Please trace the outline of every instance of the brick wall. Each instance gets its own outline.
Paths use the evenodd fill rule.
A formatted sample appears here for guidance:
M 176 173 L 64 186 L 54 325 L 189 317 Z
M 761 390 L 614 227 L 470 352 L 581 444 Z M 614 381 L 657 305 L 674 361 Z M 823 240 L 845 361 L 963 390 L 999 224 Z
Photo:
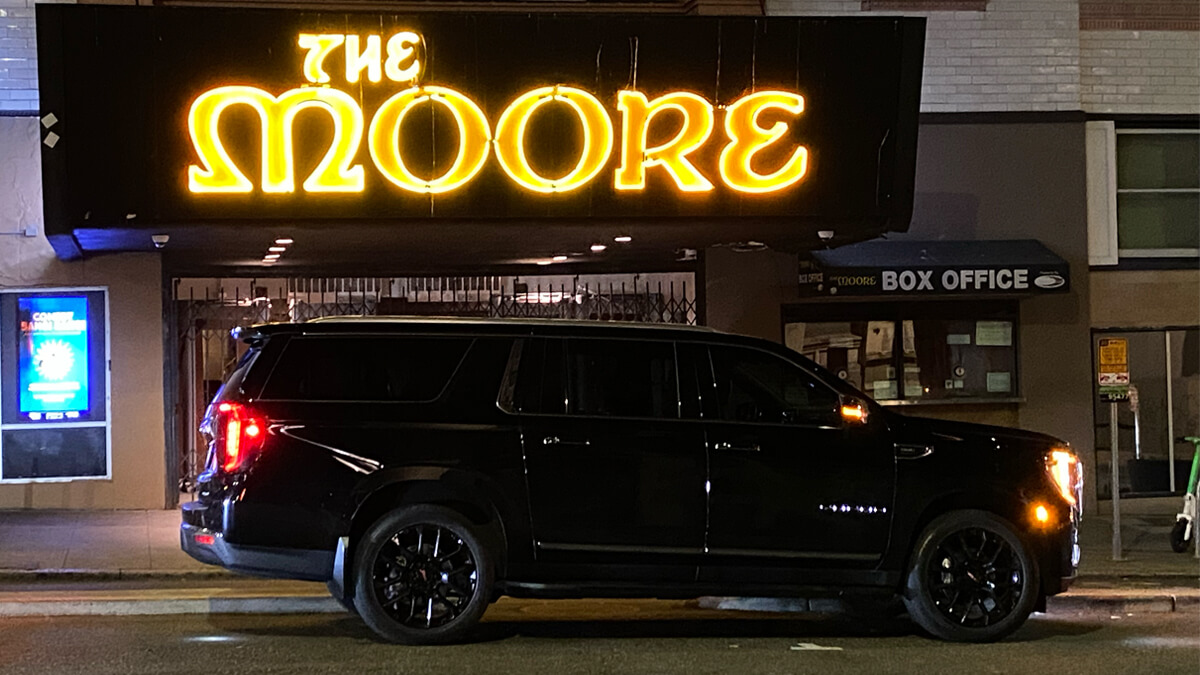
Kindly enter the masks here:
M 1083 110 L 1094 113 L 1200 114 L 1200 31 L 1103 31 L 1085 30 L 1080 32 L 1081 54 L 1081 94 Z
M 1025 110 L 1076 110 L 1080 109 L 1078 4 L 1076 0 L 989 0 L 986 11 L 902 12 L 906 14 L 928 17 L 922 99 L 922 112 L 957 112 Z M 768 14 L 861 14 L 862 0 L 768 0 Z M 885 15 L 898 12 L 870 12 Z

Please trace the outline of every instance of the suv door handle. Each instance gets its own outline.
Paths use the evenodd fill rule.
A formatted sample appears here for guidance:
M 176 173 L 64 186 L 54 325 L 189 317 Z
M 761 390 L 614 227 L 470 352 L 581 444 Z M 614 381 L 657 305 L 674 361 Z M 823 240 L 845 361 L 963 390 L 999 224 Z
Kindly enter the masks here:
M 550 445 L 573 446 L 590 446 L 590 441 L 586 440 L 578 441 L 562 440 L 555 436 L 548 436 L 543 438 L 543 444 L 548 446 Z
M 745 446 L 735 446 L 728 442 L 718 442 L 715 446 L 715 450 L 724 451 L 751 452 L 761 452 L 761 447 L 756 443 Z

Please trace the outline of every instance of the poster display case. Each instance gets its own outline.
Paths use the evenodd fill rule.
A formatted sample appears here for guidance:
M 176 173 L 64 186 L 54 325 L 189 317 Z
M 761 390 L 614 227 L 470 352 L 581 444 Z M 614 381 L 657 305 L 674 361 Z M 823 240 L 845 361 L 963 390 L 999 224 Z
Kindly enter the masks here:
M 111 479 L 109 358 L 107 289 L 90 288 L 47 288 L 0 291 L 0 483 Z

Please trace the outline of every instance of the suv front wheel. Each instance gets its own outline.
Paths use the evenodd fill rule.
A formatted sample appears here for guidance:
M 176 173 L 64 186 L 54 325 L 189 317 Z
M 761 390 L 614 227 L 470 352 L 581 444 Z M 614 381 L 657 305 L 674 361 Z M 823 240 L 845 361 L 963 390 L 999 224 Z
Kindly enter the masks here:
M 1037 565 L 1020 536 L 1006 520 L 986 511 L 964 510 L 945 514 L 932 521 L 918 539 L 907 578 L 904 601 L 911 618 L 930 634 L 945 640 L 965 642 L 992 642 L 1007 636 L 1022 625 L 1034 607 L 1040 587 Z
M 397 509 L 383 516 L 366 531 L 356 551 L 354 561 L 354 603 L 360 615 L 371 629 L 388 641 L 406 644 L 441 644 L 461 640 L 483 615 L 491 598 L 494 563 L 474 524 L 452 509 L 434 505 L 418 505 Z

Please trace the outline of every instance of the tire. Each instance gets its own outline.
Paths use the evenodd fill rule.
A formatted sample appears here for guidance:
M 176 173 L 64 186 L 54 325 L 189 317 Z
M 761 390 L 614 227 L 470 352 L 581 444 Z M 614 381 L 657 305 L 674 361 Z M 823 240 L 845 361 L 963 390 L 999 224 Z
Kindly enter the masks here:
M 460 514 L 448 508 L 431 505 L 418 505 L 398 509 L 383 516 L 366 531 L 355 553 L 353 568 L 354 604 L 365 623 L 382 638 L 390 642 L 413 645 L 445 644 L 462 640 L 481 618 L 491 599 L 494 577 L 494 558 L 483 542 L 489 540 L 479 528 Z
M 1039 570 L 1024 541 L 1009 522 L 987 511 L 963 510 L 942 515 L 929 524 L 918 538 L 906 580 L 904 603 L 912 619 L 933 637 L 956 642 L 992 642 L 1004 638 L 1022 625 L 1035 606 L 1040 592 Z
M 1185 537 L 1189 524 L 1186 518 L 1181 518 L 1176 521 L 1170 533 L 1170 542 L 1172 550 L 1177 553 L 1182 553 L 1187 551 L 1191 537 Z

